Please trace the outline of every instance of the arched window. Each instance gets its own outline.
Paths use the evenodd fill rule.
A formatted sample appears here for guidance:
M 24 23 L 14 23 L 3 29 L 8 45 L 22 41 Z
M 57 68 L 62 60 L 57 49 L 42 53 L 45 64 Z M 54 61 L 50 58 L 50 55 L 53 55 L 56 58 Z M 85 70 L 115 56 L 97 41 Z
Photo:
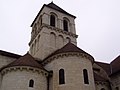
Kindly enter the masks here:
M 88 73 L 86 69 L 84 69 L 83 72 L 84 80 L 84 84 L 89 84 L 88 75 Z
M 71 40 L 68 36 L 66 39 L 67 43 L 71 42 Z
M 50 26 L 56 27 L 55 26 L 55 16 L 54 15 L 50 15 Z
M 29 82 L 29 87 L 34 87 L 34 80 L 31 79 Z
M 60 69 L 59 72 L 59 84 L 65 84 L 65 80 L 64 73 L 64 69 Z
M 68 21 L 67 20 L 63 20 L 63 29 L 64 31 L 68 31 Z

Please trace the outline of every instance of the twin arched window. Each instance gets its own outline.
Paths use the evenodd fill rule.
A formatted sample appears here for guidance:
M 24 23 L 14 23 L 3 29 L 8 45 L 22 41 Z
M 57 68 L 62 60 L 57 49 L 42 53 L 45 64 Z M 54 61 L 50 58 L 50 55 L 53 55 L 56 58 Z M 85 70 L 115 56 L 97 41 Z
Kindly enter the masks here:
M 83 69 L 83 74 L 84 80 L 84 84 L 89 84 L 88 73 L 86 69 Z
M 65 84 L 65 78 L 64 73 L 64 69 L 60 69 L 59 72 L 59 84 Z
M 50 16 L 50 26 L 51 26 L 55 27 L 56 25 L 56 16 L 52 14 Z M 63 20 L 63 29 L 64 31 L 68 31 L 68 20 L 64 19 Z
M 65 84 L 65 78 L 64 73 L 64 69 L 60 69 L 59 72 L 59 84 Z M 87 69 L 83 69 L 83 74 L 84 80 L 84 84 L 89 84 L 88 74 Z M 103 90 L 102 88 L 101 90 Z

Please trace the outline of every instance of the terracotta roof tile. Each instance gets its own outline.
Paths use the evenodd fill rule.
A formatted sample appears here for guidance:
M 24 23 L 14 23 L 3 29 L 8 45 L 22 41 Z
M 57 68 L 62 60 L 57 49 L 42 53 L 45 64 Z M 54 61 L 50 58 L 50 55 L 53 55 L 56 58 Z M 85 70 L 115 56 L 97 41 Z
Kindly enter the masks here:
M 37 68 L 44 69 L 42 66 L 42 65 L 39 64 L 31 55 L 27 53 L 28 54 L 26 54 L 18 59 L 9 64 L 2 69 L 4 69 L 5 68 L 17 66 L 28 66 Z

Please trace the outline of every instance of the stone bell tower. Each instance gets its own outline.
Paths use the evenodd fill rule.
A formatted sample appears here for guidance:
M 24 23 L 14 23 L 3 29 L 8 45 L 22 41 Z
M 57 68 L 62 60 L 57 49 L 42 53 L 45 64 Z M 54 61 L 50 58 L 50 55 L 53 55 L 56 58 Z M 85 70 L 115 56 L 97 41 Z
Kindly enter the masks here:
M 77 37 L 75 27 L 75 21 L 74 21 L 76 17 L 68 13 L 64 10 L 60 8 L 60 7 L 56 5 L 52 2 L 46 5 L 45 3 L 43 6 L 36 17 L 31 25 L 32 29 L 31 35 L 31 39 L 29 44 L 30 48 L 30 51 L 29 51 L 32 56 L 38 58 L 42 60 L 45 59 L 45 58 L 56 50 L 59 49 L 65 45 L 69 42 L 70 42 L 76 45 L 77 44 L 76 39 Z

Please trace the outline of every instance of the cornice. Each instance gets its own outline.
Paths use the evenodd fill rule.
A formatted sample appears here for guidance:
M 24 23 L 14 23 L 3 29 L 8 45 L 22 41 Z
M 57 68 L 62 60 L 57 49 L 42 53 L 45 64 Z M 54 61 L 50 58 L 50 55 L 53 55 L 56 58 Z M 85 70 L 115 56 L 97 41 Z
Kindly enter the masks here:
M 72 36 L 73 38 L 77 38 L 79 36 L 70 32 L 65 31 L 56 27 L 53 27 L 47 24 L 44 24 L 43 22 L 43 27 L 47 27 L 47 28 L 55 31 L 56 32 L 57 32 L 68 35 Z
M 95 84 L 98 85 L 108 85 L 108 82 L 106 81 L 95 81 Z
M 67 32 L 63 30 L 56 27 L 53 27 L 47 24 L 43 23 L 42 23 L 41 27 L 40 27 L 38 31 L 37 29 L 37 33 L 32 37 L 30 42 L 29 43 L 30 46 L 31 44 L 40 32 L 41 31 L 43 27 L 45 27 L 54 31 L 60 33 L 67 35 L 68 35 L 74 38 L 78 38 L 78 35 L 74 34 L 70 32 Z
M 92 58 L 86 54 L 77 52 L 69 52 L 65 53 L 62 53 L 54 55 L 48 58 L 42 62 L 43 67 L 44 66 L 52 61 L 56 59 L 61 58 L 72 56 L 75 56 L 84 58 L 88 59 L 93 63 L 94 62 L 93 58 Z
M 45 75 L 43 76 L 48 76 L 48 72 L 44 70 L 32 67 L 26 66 L 13 66 L 15 67 L 10 67 L 6 68 L 1 71 L 1 74 L 4 75 L 8 73 L 13 71 L 16 72 L 19 70 L 20 71 L 24 71 L 28 72 L 32 71 L 34 74 L 34 72 L 40 74 Z

